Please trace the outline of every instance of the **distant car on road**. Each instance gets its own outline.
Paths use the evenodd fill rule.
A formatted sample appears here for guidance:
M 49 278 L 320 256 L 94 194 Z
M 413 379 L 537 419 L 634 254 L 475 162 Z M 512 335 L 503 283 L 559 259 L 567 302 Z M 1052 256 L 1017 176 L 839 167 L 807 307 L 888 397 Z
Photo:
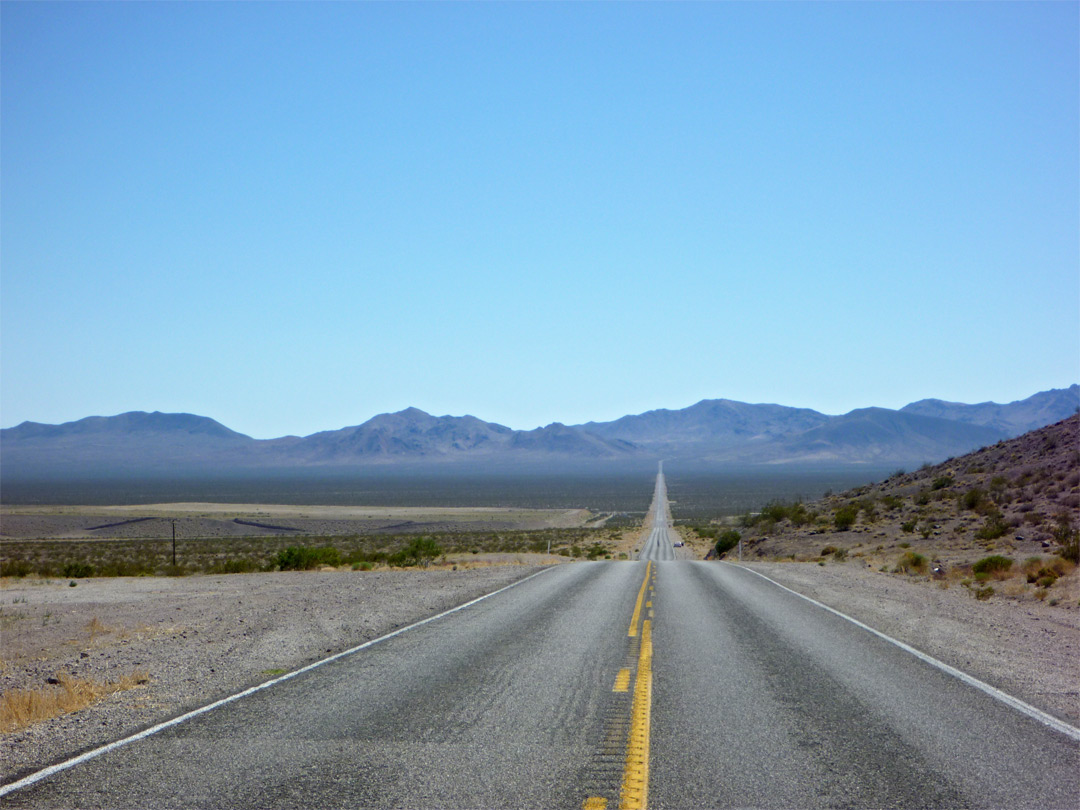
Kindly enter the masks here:
M 678 541 L 673 544 L 675 548 L 676 547 L 683 547 L 684 543 L 682 541 Z

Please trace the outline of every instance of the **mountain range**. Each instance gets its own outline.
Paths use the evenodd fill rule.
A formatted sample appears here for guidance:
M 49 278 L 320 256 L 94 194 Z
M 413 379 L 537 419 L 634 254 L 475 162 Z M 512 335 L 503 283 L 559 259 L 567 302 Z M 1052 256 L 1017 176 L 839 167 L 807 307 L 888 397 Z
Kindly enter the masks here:
M 867 407 L 834 417 L 809 409 L 717 399 L 704 401 L 680 410 L 655 410 L 614 420 L 570 426 L 558 423 L 528 431 L 516 430 L 470 416 L 433 416 L 415 408 L 379 415 L 359 425 L 297 437 L 258 440 L 232 430 L 208 417 L 186 414 L 132 412 L 109 417 L 91 417 L 58 425 L 28 422 L 0 431 L 0 460 L 5 478 L 28 478 L 78 474 L 137 474 L 141 472 L 230 472 L 251 470 L 343 469 L 382 464 L 443 464 L 469 461 L 489 465 L 520 465 L 668 459 L 697 464 L 906 464 L 938 461 L 1065 419 L 1080 409 L 1080 385 L 1045 391 L 1009 404 L 983 403 L 973 405 L 926 399 L 895 410 Z

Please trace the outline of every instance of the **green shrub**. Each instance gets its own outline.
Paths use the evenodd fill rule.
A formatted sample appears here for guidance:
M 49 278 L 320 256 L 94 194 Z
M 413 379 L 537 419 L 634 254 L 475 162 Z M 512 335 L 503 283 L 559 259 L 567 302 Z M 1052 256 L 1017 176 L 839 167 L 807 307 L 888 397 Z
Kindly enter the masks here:
M 92 565 L 78 561 L 65 564 L 62 569 L 62 575 L 67 578 L 87 578 L 94 576 L 94 569 Z
M 332 566 L 339 566 L 341 563 L 340 552 L 332 546 L 318 547 L 304 547 L 288 547 L 277 554 L 275 560 L 277 567 L 283 570 L 310 570 L 323 565 Z
M 987 574 L 991 575 L 1000 572 L 1005 572 L 1012 568 L 1013 563 L 1012 559 L 999 555 L 992 555 L 975 562 L 972 567 L 972 571 L 976 574 Z
M 0 561 L 0 576 L 22 578 L 32 573 L 32 566 L 26 561 L 18 559 Z
M 964 509 L 977 510 L 986 500 L 986 492 L 980 488 L 976 487 L 968 491 L 960 498 L 960 502 Z
M 718 557 L 723 555 L 734 548 L 737 547 L 741 539 L 740 533 L 735 530 L 725 530 L 719 537 L 714 547 Z
M 903 532 L 908 533 L 912 533 L 916 530 L 917 521 L 912 520 L 901 524 L 901 528 Z
M 795 526 L 801 526 L 813 521 L 815 517 L 814 513 L 808 511 L 801 501 L 790 503 L 776 499 L 765 505 L 757 515 L 746 514 L 741 521 L 742 527 L 752 527 L 760 524 L 767 528 L 779 522 L 786 520 L 790 522 Z
M 954 483 L 954 479 L 950 476 L 945 475 L 934 478 L 931 489 L 935 491 L 949 487 Z
M 897 573 L 921 573 L 925 571 L 927 566 L 927 561 L 924 556 L 916 552 L 908 551 L 899 559 L 895 571 Z
M 1073 530 L 1070 537 L 1063 543 L 1063 547 L 1060 556 L 1064 559 L 1074 563 L 1080 563 L 1080 531 Z
M 972 592 L 976 599 L 982 601 L 988 600 L 995 592 L 993 586 L 987 586 L 980 588 L 975 588 Z
M 830 544 L 822 548 L 820 552 L 820 556 L 827 556 L 834 553 L 838 551 L 838 548 L 835 546 Z
M 95 572 L 96 576 L 105 577 L 120 577 L 151 576 L 157 573 L 152 563 L 142 560 L 110 560 L 96 567 Z
M 1056 524 L 1053 530 L 1053 536 L 1056 542 L 1062 546 L 1061 557 L 1074 563 L 1080 563 L 1080 531 L 1073 527 L 1071 517 L 1068 512 L 1063 511 L 1058 514 L 1055 519 Z
M 837 510 L 834 514 L 834 524 L 837 531 L 846 531 L 855 523 L 858 513 L 858 506 L 854 504 L 849 504 Z
M 389 564 L 396 567 L 407 567 L 415 565 L 425 566 L 444 552 L 434 539 L 425 536 L 413 539 L 407 547 L 392 555 L 388 559 Z M 571 549 L 575 557 L 581 556 L 581 549 L 576 545 Z
M 997 512 L 988 516 L 985 523 L 975 534 L 977 539 L 986 540 L 991 540 L 999 538 L 1008 533 L 1010 529 L 1009 525 L 1005 521 L 1001 513 Z
M 594 561 L 603 556 L 607 555 L 608 551 L 602 543 L 596 542 L 586 551 L 586 556 L 590 561 Z

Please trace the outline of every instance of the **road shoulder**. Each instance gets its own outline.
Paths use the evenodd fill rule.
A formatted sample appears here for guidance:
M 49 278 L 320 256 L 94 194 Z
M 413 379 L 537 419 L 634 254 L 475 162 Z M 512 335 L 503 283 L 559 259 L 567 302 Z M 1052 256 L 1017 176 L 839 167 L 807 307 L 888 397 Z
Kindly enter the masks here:
M 795 591 L 820 602 L 1076 726 L 1080 724 L 1080 681 L 1077 677 L 1080 661 L 1080 614 L 1031 603 L 1015 604 L 975 600 L 967 589 L 955 585 L 948 588 L 846 564 L 768 563 L 755 562 L 742 564 Z

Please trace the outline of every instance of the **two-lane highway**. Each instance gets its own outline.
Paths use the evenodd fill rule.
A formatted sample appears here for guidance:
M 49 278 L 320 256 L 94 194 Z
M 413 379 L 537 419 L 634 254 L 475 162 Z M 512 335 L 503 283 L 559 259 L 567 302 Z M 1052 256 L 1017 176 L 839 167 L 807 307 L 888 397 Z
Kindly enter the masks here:
M 736 565 L 647 559 L 633 562 L 575 563 L 554 567 L 482 600 L 229 703 L 13 789 L 0 799 L 4 807 L 41 807 L 658 808 L 1077 808 L 1080 794 L 1080 731 L 1019 711 L 896 645 Z M 670 516 L 661 472 L 644 557 L 671 551 Z
M 651 518 L 648 534 L 638 556 L 638 560 L 675 561 L 674 543 L 677 537 L 672 528 L 665 480 L 661 463 L 656 480 L 653 499 L 649 514 Z

